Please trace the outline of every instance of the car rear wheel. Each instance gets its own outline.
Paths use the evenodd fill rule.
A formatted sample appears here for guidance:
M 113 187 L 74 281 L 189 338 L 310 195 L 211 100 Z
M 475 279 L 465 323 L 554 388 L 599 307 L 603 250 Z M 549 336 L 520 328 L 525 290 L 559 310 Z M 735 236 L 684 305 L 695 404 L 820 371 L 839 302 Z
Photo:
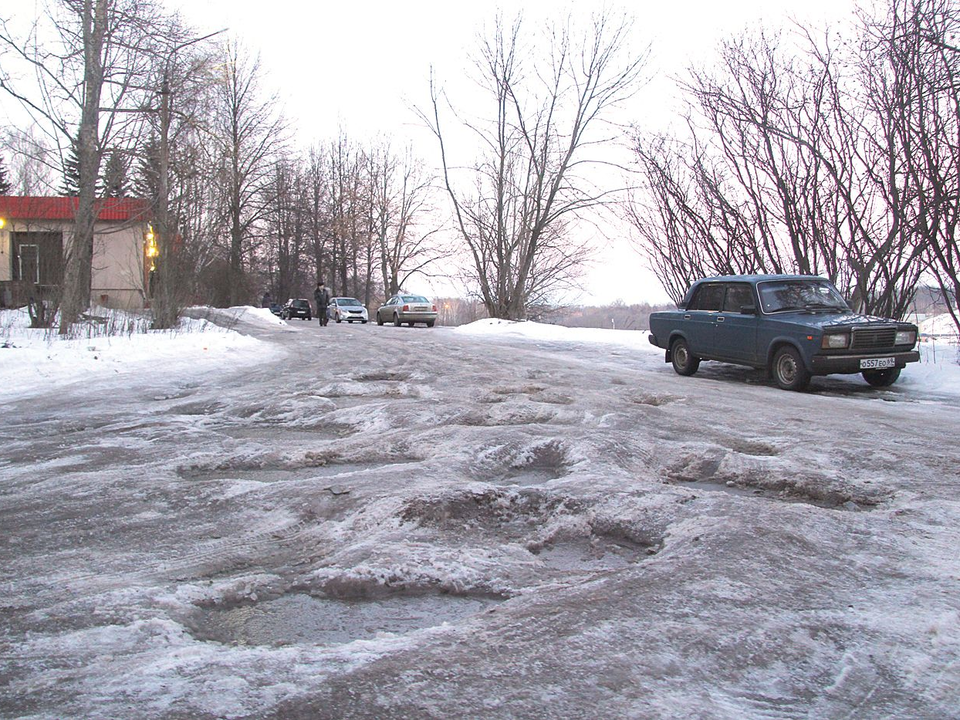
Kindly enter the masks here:
M 398 314 L 394 314 L 394 317 L 393 322 L 394 326 L 399 327 L 401 326 L 401 323 L 400 318 Z
M 772 371 L 774 378 L 781 389 L 797 391 L 803 391 L 810 383 L 810 373 L 806 370 L 799 352 L 791 346 L 784 346 L 777 351 L 773 360 Z
M 874 387 L 887 387 L 893 384 L 899 378 L 901 370 L 897 367 L 883 370 L 873 370 L 863 371 L 862 375 L 869 384 Z
M 687 343 L 683 338 L 676 339 L 671 347 L 671 360 L 674 370 L 679 374 L 685 376 L 693 375 L 698 370 L 700 363 L 700 358 L 692 354 Z
M 434 326 L 435 322 L 434 320 L 430 320 L 425 323 L 428 328 Z

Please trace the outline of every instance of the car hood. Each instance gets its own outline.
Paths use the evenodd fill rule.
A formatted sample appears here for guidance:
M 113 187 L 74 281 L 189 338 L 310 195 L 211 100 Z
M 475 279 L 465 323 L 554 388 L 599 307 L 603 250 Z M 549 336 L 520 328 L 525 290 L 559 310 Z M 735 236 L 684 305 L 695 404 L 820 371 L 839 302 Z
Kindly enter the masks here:
M 887 326 L 904 324 L 899 321 L 887 318 L 861 314 L 851 311 L 820 310 L 803 311 L 775 314 L 770 317 L 780 321 L 793 322 L 808 327 L 823 328 L 843 326 Z

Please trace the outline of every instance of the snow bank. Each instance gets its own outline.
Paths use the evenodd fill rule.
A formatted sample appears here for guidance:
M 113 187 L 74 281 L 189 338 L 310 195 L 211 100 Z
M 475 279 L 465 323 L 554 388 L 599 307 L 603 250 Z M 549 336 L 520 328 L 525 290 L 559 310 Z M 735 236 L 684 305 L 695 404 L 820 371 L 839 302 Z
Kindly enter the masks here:
M 494 335 L 524 338 L 533 340 L 615 345 L 651 352 L 662 356 L 663 351 L 649 343 L 647 331 L 602 329 L 598 328 L 575 328 L 525 321 L 514 321 L 494 319 L 485 319 L 455 328 L 454 332 L 467 335 L 478 336 Z
M 280 356 L 283 352 L 277 345 L 265 342 L 213 323 L 201 317 L 184 317 L 176 329 L 164 331 L 145 330 L 148 320 L 143 317 L 113 312 L 106 314 L 102 323 L 94 323 L 76 334 L 82 337 L 61 338 L 56 330 L 30 329 L 28 314 L 22 310 L 0 311 L 0 398 L 9 399 L 32 394 L 53 385 L 81 381 L 89 383 L 118 378 L 146 375 L 157 377 L 188 377 L 198 372 L 257 363 Z M 250 308 L 234 308 L 224 312 L 238 320 L 285 324 L 265 310 Z M 105 325 L 130 329 L 119 334 L 103 335 Z
M 958 341 L 958 329 L 952 317 L 947 313 L 943 313 L 926 319 L 919 324 L 920 336 L 925 339 L 932 338 L 937 338 L 949 340 L 955 343 Z

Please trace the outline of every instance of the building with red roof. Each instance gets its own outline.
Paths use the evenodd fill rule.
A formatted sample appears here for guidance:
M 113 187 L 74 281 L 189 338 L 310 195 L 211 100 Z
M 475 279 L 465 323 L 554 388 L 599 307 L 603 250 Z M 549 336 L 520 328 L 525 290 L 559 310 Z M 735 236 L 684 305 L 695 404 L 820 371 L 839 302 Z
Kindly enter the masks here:
M 78 198 L 72 197 L 0 196 L 0 306 L 21 306 L 39 287 L 42 292 L 55 292 L 62 281 L 64 257 L 72 241 Z M 148 298 L 149 278 L 156 250 L 149 224 L 149 202 L 133 198 L 105 198 L 97 201 L 98 213 L 95 228 L 91 303 L 105 306 L 130 309 L 145 307 Z

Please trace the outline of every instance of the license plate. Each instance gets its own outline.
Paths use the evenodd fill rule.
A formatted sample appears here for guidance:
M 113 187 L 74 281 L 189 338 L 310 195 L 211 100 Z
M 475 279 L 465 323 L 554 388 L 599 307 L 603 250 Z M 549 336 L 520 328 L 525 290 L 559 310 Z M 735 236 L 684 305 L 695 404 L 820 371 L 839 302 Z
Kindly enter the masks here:
M 860 362 L 860 370 L 869 369 L 886 369 L 895 367 L 895 359 L 891 357 L 887 358 L 876 358 L 862 359 Z

